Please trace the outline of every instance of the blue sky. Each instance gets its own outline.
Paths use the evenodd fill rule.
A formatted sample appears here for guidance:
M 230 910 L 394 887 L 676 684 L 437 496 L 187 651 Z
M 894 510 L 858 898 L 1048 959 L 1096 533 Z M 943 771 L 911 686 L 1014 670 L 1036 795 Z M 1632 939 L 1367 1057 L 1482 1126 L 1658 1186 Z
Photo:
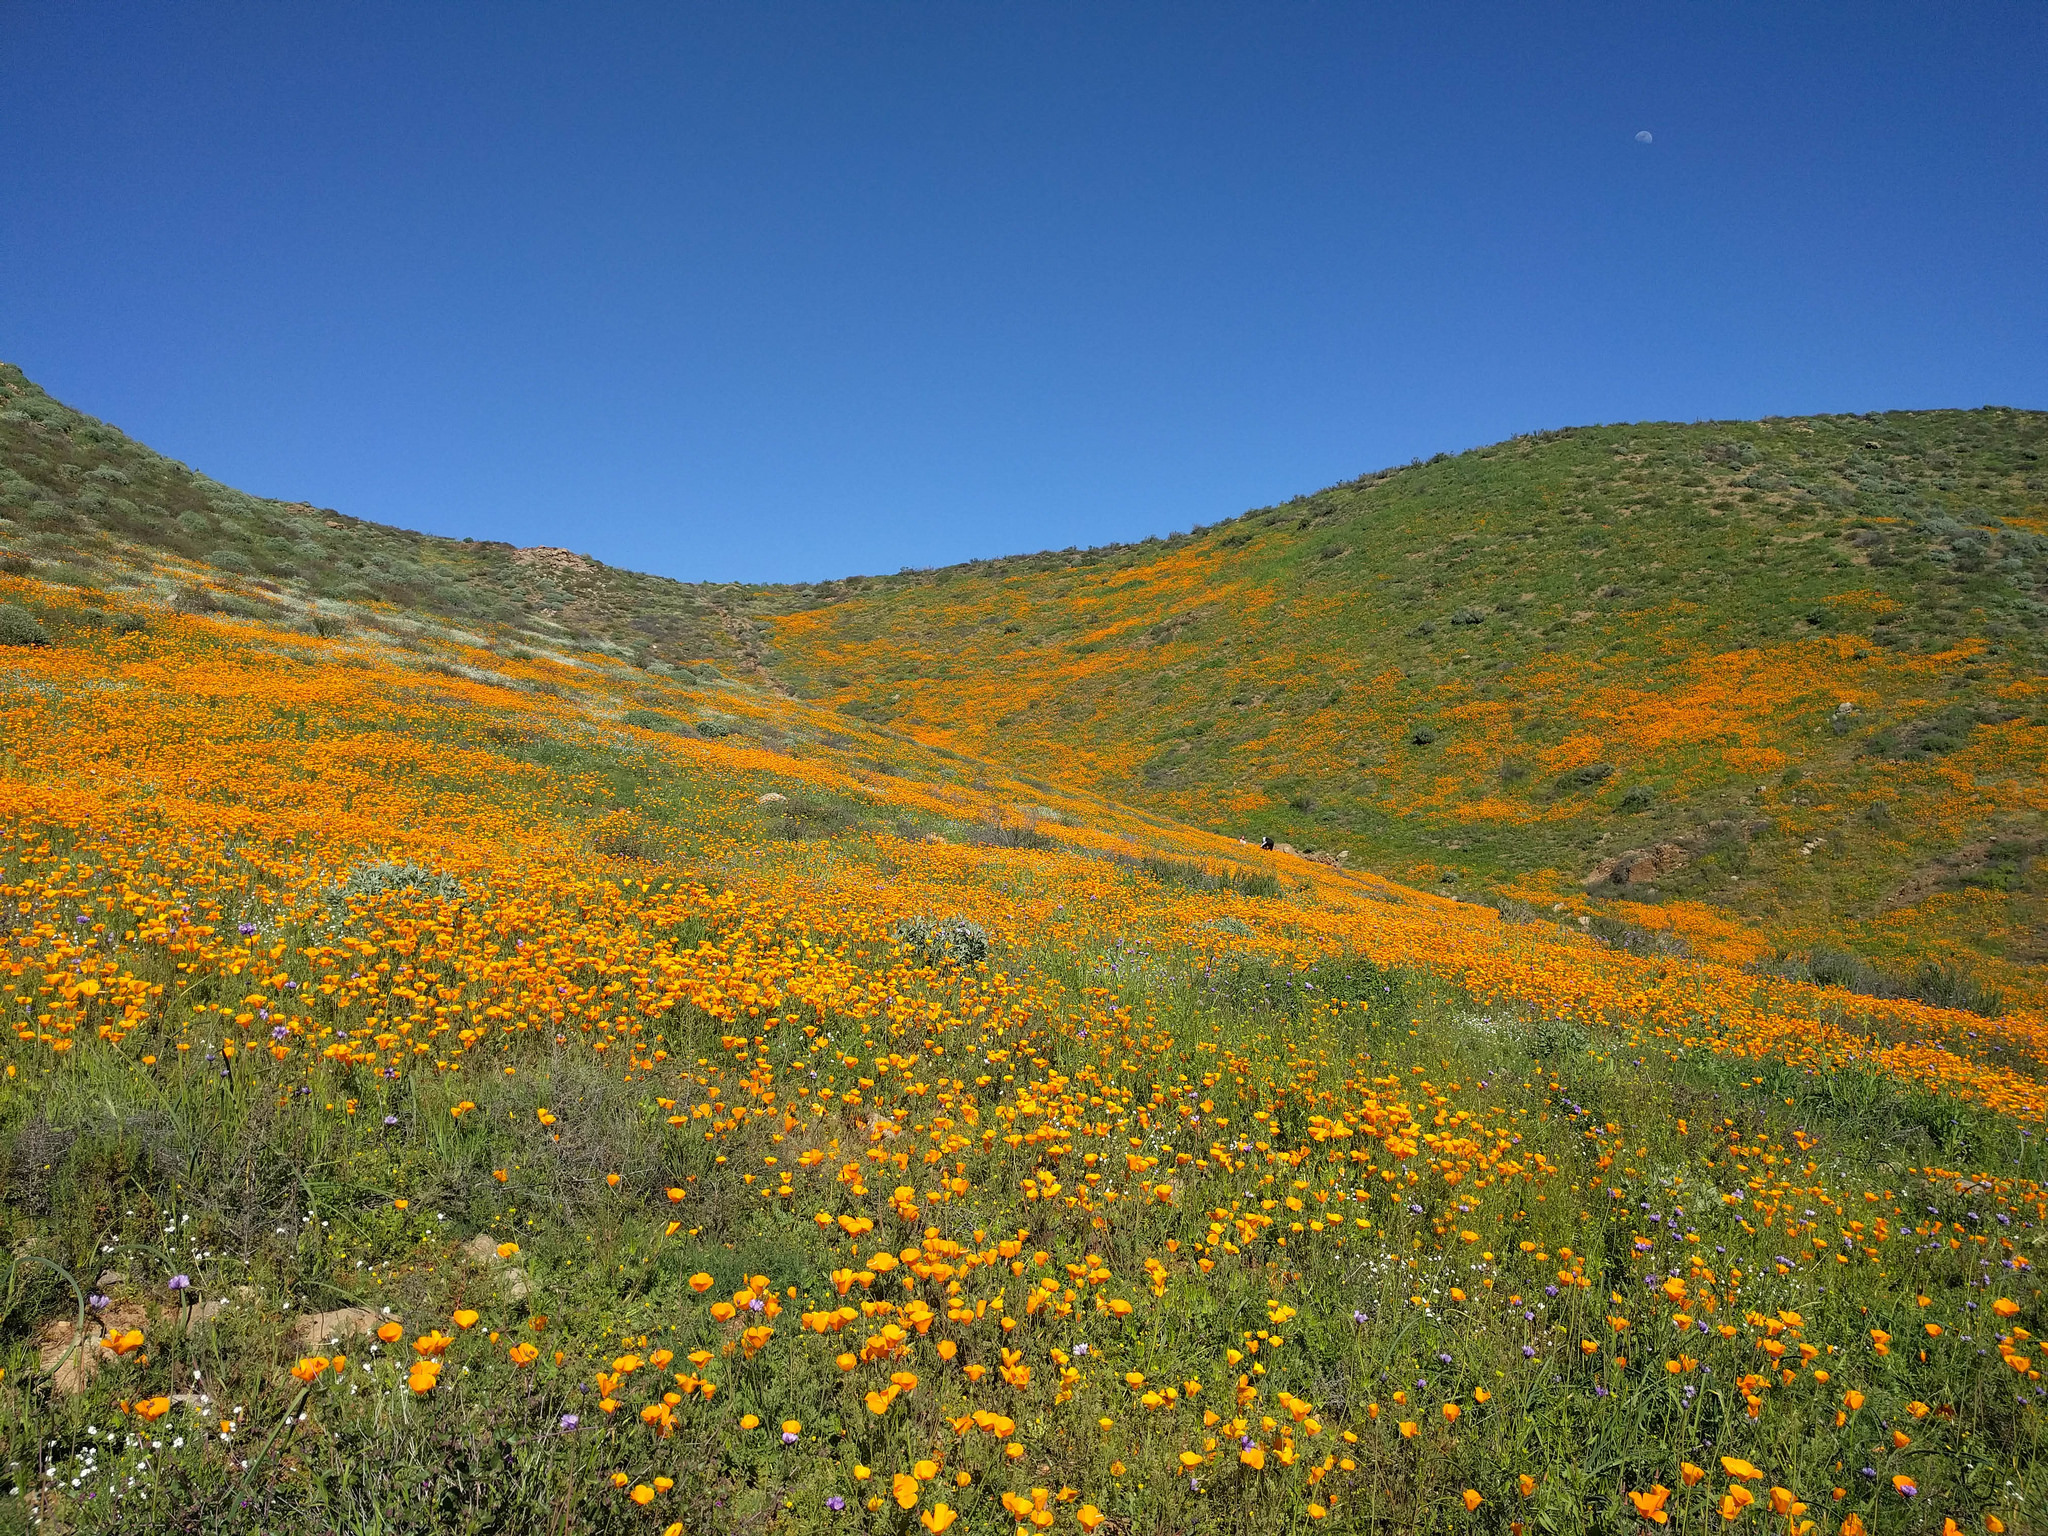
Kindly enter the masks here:
M 1386 464 L 1564 424 L 2048 401 L 2048 8 L 2038 4 L 1487 6 L 974 4 L 37 6 L 0 0 L 0 353 L 59 396 L 232 485 L 440 533 L 564 545 L 683 579 L 806 579 L 1141 537 L 1225 517 Z

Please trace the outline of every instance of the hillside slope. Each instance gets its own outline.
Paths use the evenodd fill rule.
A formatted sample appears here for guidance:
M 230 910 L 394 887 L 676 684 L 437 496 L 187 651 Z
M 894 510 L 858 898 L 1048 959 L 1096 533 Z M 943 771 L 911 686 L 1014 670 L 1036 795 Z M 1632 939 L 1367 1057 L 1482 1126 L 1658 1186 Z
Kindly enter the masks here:
M 1170 542 L 936 571 L 773 621 L 776 668 L 819 698 L 926 739 L 1012 763 L 1046 762 L 1106 793 L 1246 836 L 1266 832 L 1452 890 L 1504 889 L 1534 901 L 1601 892 L 1642 924 L 1719 933 L 1713 908 L 1762 923 L 1787 946 L 1835 940 L 1882 958 L 1954 949 L 1993 964 L 2039 962 L 2048 918 L 2032 856 L 2043 847 L 2048 720 L 2040 673 L 2048 602 L 2048 415 L 1991 409 L 1744 423 L 1618 426 L 1546 433 L 1367 477 Z
M 783 689 L 947 751 L 1025 771 L 1234 837 L 1261 833 L 1433 888 L 1585 914 L 1627 943 L 1659 930 L 1717 958 L 1754 961 L 1841 946 L 1901 976 L 1931 961 L 1960 963 L 2017 997 L 2042 997 L 2044 798 L 2043 616 L 2048 614 L 2048 416 L 2010 410 L 1572 429 L 1377 474 L 1189 535 L 800 586 L 690 584 L 626 571 L 568 552 L 435 537 L 231 490 L 64 406 L 0 364 L 0 549 L 16 571 L 79 587 L 140 580 L 184 607 L 282 619 L 312 631 L 427 628 L 515 667 L 530 653 L 630 660 L 643 674 Z M 1932 1000 L 1970 1001 L 1938 977 Z M 1854 982 L 1862 960 L 1826 958 Z
M 1254 847 L 1061 783 L 1057 756 L 1025 775 L 755 681 L 560 644 L 544 631 L 317 593 L 318 576 L 251 579 L 138 540 L 15 538 L 0 579 L 0 1245 L 14 1261 L 0 1320 L 0 1532 L 542 1530 L 597 1536 L 1077 1529 L 1095 1536 L 1229 1536 L 1313 1530 L 1698 1530 L 1756 1503 L 1798 1530 L 2022 1532 L 2048 1495 L 2048 1388 L 2038 1384 L 2047 1240 L 2048 1011 L 2022 1003 L 1993 1018 L 1611 943 L 1598 918 L 1548 920 Z
M 114 549 L 134 548 L 206 566 L 226 580 L 315 604 L 376 604 L 482 627 L 546 644 L 592 649 L 654 663 L 712 660 L 752 672 L 760 648 L 754 617 L 794 605 L 830 600 L 835 588 L 683 583 L 613 567 L 564 549 L 519 549 L 502 542 L 444 538 L 378 524 L 305 503 L 260 499 L 209 479 L 48 396 L 13 366 L 0 363 L 0 538 L 11 551 L 88 569 Z

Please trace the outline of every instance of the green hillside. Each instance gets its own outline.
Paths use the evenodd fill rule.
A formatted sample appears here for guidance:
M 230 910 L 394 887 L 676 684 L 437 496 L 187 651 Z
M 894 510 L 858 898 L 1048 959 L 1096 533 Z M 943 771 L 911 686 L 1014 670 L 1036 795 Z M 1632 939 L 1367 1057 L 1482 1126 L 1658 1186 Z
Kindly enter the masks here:
M 954 751 L 997 762 L 1229 834 L 1278 841 L 1459 895 L 1596 917 L 1609 937 L 1756 963 L 1811 955 L 1857 986 L 1982 1002 L 1962 973 L 2037 998 L 2048 913 L 2038 856 L 2048 844 L 2042 623 L 2048 615 L 2048 415 L 2004 409 L 1559 430 L 1381 472 L 1187 535 L 800 586 L 689 584 L 612 568 L 573 553 L 420 535 L 307 505 L 254 499 L 166 459 L 0 367 L 0 546 L 18 570 L 87 587 L 141 560 L 176 603 L 328 626 L 425 618 L 500 651 L 601 652 L 657 672 L 739 674 Z
M 1000 761 L 1047 761 L 1103 792 L 1249 837 L 1262 832 L 1460 892 L 1510 890 L 1531 901 L 1588 891 L 1638 904 L 1696 900 L 1804 948 L 1836 942 L 1903 965 L 1931 953 L 2025 966 L 2042 959 L 2043 764 L 2048 761 L 2041 660 L 2048 605 L 2048 415 L 1992 409 L 1733 423 L 1615 426 L 1545 433 L 1377 474 L 1170 541 L 935 570 L 774 622 L 781 674 L 842 708 Z M 1634 918 L 1713 939 L 1716 924 L 1682 908 Z
M 750 669 L 758 651 L 757 616 L 831 598 L 834 589 L 682 583 L 619 569 L 565 550 L 519 550 L 503 542 L 448 539 L 377 524 L 331 509 L 248 496 L 138 444 L 117 429 L 55 401 L 11 365 L 0 364 L 0 536 L 12 552 L 88 573 L 114 548 L 137 548 L 208 567 L 230 584 L 315 604 L 376 604 L 493 629 L 554 646 L 584 647 L 656 663 L 711 660 Z

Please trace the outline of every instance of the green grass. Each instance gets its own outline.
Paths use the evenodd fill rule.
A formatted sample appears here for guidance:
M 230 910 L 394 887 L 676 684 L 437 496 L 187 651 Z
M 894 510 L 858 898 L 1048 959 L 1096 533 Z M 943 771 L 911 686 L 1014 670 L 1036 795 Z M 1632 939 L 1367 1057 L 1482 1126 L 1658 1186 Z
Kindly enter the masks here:
M 1740 1453 L 1822 1505 L 1836 1486 L 1874 1529 L 1933 1529 L 1921 1515 L 2043 1498 L 2038 1410 L 2017 1407 L 2003 1368 L 1952 1342 L 1928 1365 L 1869 1354 L 1870 1327 L 1917 1338 L 1920 1321 L 1989 1297 L 1972 1257 L 1895 1245 L 1877 1262 L 1774 1273 L 1775 1248 L 1720 1199 L 1744 1147 L 1810 1146 L 1819 1182 L 1851 1203 L 1864 1188 L 1964 1221 L 1970 1202 L 1914 1169 L 1956 1155 L 2002 1162 L 2016 1145 L 2009 1128 L 1960 1147 L 1953 1105 L 1917 1110 L 1880 1082 L 1820 1084 L 1711 1057 L 1623 1059 L 1609 1038 L 1482 1012 L 1422 975 L 1334 961 L 1311 976 L 1256 966 L 1206 974 L 1162 953 L 1113 983 L 1120 1002 L 1152 1015 L 1160 1083 L 1204 1062 L 1217 1043 L 1266 1058 L 1242 1090 L 1215 1089 L 1220 1114 L 1270 1110 L 1276 1142 L 1293 1145 L 1315 1100 L 1354 1058 L 1391 1077 L 1461 1085 L 1460 1104 L 1498 1106 L 1528 1159 L 1540 1153 L 1571 1174 L 1492 1213 L 1550 1261 L 1509 1253 L 1486 1265 L 1432 1235 L 1469 1219 L 1455 1191 L 1372 1209 L 1380 1230 L 1348 1251 L 1318 1244 L 1225 1264 L 1143 1330 L 1079 1323 L 1095 1351 L 1072 1431 L 1035 1426 L 1033 1449 L 1131 1532 L 1279 1528 L 1294 1519 L 1221 1466 L 1194 1492 L 1170 1458 L 1187 1433 L 1168 1429 L 1117 1476 L 1082 1426 L 1141 1414 L 1118 1378 L 1200 1379 L 1227 1413 L 1221 1352 L 1273 1334 L 1258 1361 L 1315 1402 L 1334 1449 L 1358 1460 L 1370 1491 L 1343 1512 L 1342 1529 L 1467 1529 L 1457 1491 L 1483 1488 L 1493 1510 L 1479 1529 L 1519 1516 L 1555 1532 L 1626 1529 L 1615 1490 L 1673 1481 L 1677 1459 Z M 499 1351 L 473 1352 L 459 1389 L 418 1400 L 372 1387 L 390 1371 L 359 1339 L 360 1390 L 279 1388 L 262 1363 L 290 1353 L 288 1313 L 254 1307 L 155 1344 L 157 1370 L 202 1382 L 242 1431 L 253 1471 L 240 1475 L 107 1412 L 121 1367 L 94 1392 L 7 1426 L 9 1459 L 77 1475 L 96 1426 L 106 1441 L 85 1479 L 110 1494 L 134 1478 L 152 1501 L 66 1506 L 74 1530 L 484 1531 L 537 1521 L 554 1530 L 648 1532 L 673 1516 L 693 1530 L 901 1529 L 903 1521 L 824 1512 L 850 1457 L 887 1469 L 923 1444 L 919 1421 L 873 1420 L 826 1362 L 734 1376 L 727 1401 L 665 1441 L 592 1412 L 588 1364 L 621 1349 L 692 1345 L 701 1308 L 685 1279 L 703 1269 L 723 1295 L 753 1273 L 814 1278 L 841 1259 L 810 1221 L 713 1184 L 725 1159 L 757 1162 L 767 1135 L 711 1149 L 671 1133 L 641 1093 L 587 1062 L 540 1056 L 515 1077 L 468 1078 L 477 1110 L 451 1123 L 438 1085 L 412 1080 L 341 1118 L 278 1112 L 244 1081 L 207 1072 L 148 1081 L 119 1068 L 64 1076 L 31 1111 L 17 1097 L 5 1134 L 49 1163 L 9 1185 L 10 1224 L 82 1274 L 191 1272 L 206 1297 L 240 1284 L 311 1307 L 386 1306 L 418 1327 L 465 1304 L 508 1331 L 545 1312 L 536 1340 L 574 1363 L 513 1371 Z M 1788 1394 L 1753 1424 L 1724 1376 L 1667 1377 L 1657 1364 L 1674 1346 L 1632 1338 L 1630 1370 L 1576 1350 L 1620 1310 L 1655 1331 L 1636 1252 L 1652 1207 L 1683 1214 L 1720 1269 L 1746 1270 L 1745 1308 L 1802 1315 L 1804 1336 L 1829 1346 L 1837 1391 Z M 1236 1191 L 1233 1179 L 1103 1234 L 1059 1233 L 992 1181 L 948 1223 L 1034 1233 L 1021 1252 L 1051 1248 L 1051 1272 L 1087 1247 L 1120 1275 L 1200 1233 L 1203 1207 Z M 1832 1406 L 1848 1384 L 1870 1394 L 1869 1424 L 1907 1422 L 1922 1450 L 1868 1455 L 1885 1471 L 1911 1466 L 1924 1492 L 1915 1514 L 1842 1459 Z M 476 1230 L 517 1240 L 537 1298 L 508 1309 L 485 1269 L 448 1259 L 453 1240 Z M 1252 1158 L 1240 1180 L 1255 1195 L 1315 1194 L 1356 1176 L 1313 1157 L 1296 1168 Z M 1019 958 L 1042 975 L 1069 972 L 1076 1006 L 1110 972 L 1050 948 Z M 618 1471 L 675 1480 L 652 1524 L 608 1487 Z M 1336 1030 L 1302 1012 L 1311 978 L 1327 996 L 1373 998 L 1380 1006 Z M 805 1423 L 800 1449 L 733 1434 L 742 1409 Z M 667 1240 L 644 1192 L 690 1184 L 690 1232 Z M 8 1331 L 69 1294 L 45 1271 L 18 1292 Z M 1589 1262 L 1590 1290 L 1543 1291 L 1565 1248 Z M 1049 1043 L 1051 1071 L 1086 1071 L 1095 1053 L 1071 1034 Z M 1621 1153 L 1610 1191 L 1578 1192 L 1603 1147 Z M 681 1052 L 717 1052 L 717 1027 L 705 1019 L 672 1038 Z M 1956 1405 L 1954 1423 L 1905 1419 L 1909 1397 Z M 970 1443 L 951 1462 L 982 1480 L 1004 1472 Z M 1462 1433 L 1443 1434 L 1438 1402 L 1464 1401 Z M 1395 1416 L 1424 1423 L 1415 1446 L 1384 1432 Z M 1697 1343 L 1716 1369 L 1735 1369 L 1744 1353 Z M 1509 1475 L 1526 1467 L 1543 1486 L 1525 1501 Z M 318 1421 L 310 1434 L 280 1417 L 304 1409 Z M 556 1111 L 562 1134 L 537 1124 L 540 1105 Z
M 1356 482 L 1192 536 L 796 589 L 699 589 L 395 531 L 232 493 L 171 464 L 0 373 L 0 529 L 6 570 L 49 577 L 27 612 L 58 647 L 115 645 L 135 550 L 210 562 L 223 579 L 185 599 L 205 611 L 338 623 L 393 639 L 425 687 L 459 669 L 445 631 L 470 628 L 512 663 L 569 638 L 680 667 L 698 643 L 756 683 L 764 667 L 901 731 L 847 730 L 877 771 L 952 785 L 950 808 L 913 811 L 753 775 L 715 792 L 643 731 L 799 744 L 700 667 L 689 705 L 639 680 L 577 722 L 437 714 L 413 727 L 448 757 L 416 785 L 551 810 L 582 885 L 545 919 L 536 890 L 463 888 L 364 854 L 289 913 L 267 894 L 261 838 L 179 869 L 203 909 L 255 928 L 317 1028 L 315 943 L 348 934 L 418 991 L 441 923 L 479 984 L 538 932 L 566 984 L 627 988 L 605 946 L 620 933 L 746 961 L 843 959 L 886 999 L 861 1019 L 813 1008 L 833 1055 L 795 1019 L 751 1039 L 685 1003 L 641 1023 L 671 1056 L 660 1086 L 547 1030 L 516 1034 L 451 1074 L 185 1054 L 168 1003 L 121 1050 L 0 1050 L 0 1236 L 12 1259 L 0 1329 L 0 1531 L 209 1531 L 919 1531 L 881 1485 L 937 1451 L 965 1534 L 1014 1530 L 995 1490 L 1075 1489 L 1115 1535 L 1310 1529 L 1310 1498 L 1344 1493 L 1325 1530 L 1616 1532 L 1641 1528 L 1622 1499 L 1701 1462 L 1711 1480 L 1674 1495 L 1679 1529 L 1718 1528 L 1719 1455 L 1745 1456 L 1806 1501 L 1826 1536 L 1853 1510 L 1875 1531 L 1929 1531 L 1999 1510 L 2014 1531 L 2046 1497 L 2039 1388 L 1988 1349 L 1994 1296 L 2042 1323 L 2043 1156 L 2037 1129 L 1860 1069 L 1826 1076 L 1487 1009 L 1416 967 L 1281 958 L 1302 892 L 1264 867 L 1125 846 L 1070 864 L 1056 822 L 980 800 L 987 754 L 1042 761 L 1040 729 L 1079 742 L 1095 788 L 1198 814 L 1227 789 L 1281 836 L 1395 867 L 1427 862 L 1459 892 L 1704 827 L 1694 859 L 1664 886 L 1826 931 L 1777 963 L 1813 979 L 1991 1009 L 1989 983 L 1952 967 L 1874 961 L 1846 946 L 1875 895 L 1903 875 L 1993 904 L 2016 951 L 2041 900 L 2035 825 L 1992 813 L 1949 773 L 2017 717 L 2013 679 L 2039 667 L 2038 416 L 1988 412 L 1552 433 Z M 1696 657 L 1845 625 L 1826 597 L 1867 587 L 1898 604 L 1853 632 L 1873 655 L 1985 643 L 1889 714 L 1798 718 L 1799 754 L 1761 794 L 1681 753 L 1650 762 L 1599 743 L 1571 764 L 1549 762 L 1575 702 L 1530 689 L 1530 670 L 1567 661 L 1653 685 Z M 964 1245 L 1016 1247 L 962 1284 L 982 1304 L 1100 1262 L 1132 1316 L 1090 1311 L 953 1330 L 957 1360 L 918 1344 L 919 1389 L 887 1416 L 863 1405 L 886 1366 L 842 1371 L 796 1316 L 840 1300 L 826 1276 L 935 1222 Z M 765 1068 L 782 1087 L 886 1049 L 952 1072 L 987 1133 L 958 1149 L 972 1184 L 911 1221 L 892 1212 L 890 1186 L 942 1175 L 861 1113 L 671 1124 L 678 1063 L 720 1063 L 735 1097 Z M 153 877 L 74 827 L 34 885 L 4 870 L 17 910 L 68 934 L 105 921 L 122 963 L 183 1010 L 244 999 L 252 979 L 127 936 L 114 884 Z M 822 870 L 980 924 L 974 893 L 1074 883 L 1038 931 L 998 932 L 979 966 L 910 929 L 803 928 Z M 292 1381 L 299 1316 L 358 1304 L 405 1318 L 408 1337 L 476 1308 L 435 1391 L 409 1393 L 390 1349 L 356 1338 L 346 1380 Z M 37 1343 L 76 1306 L 69 1276 L 147 1322 L 148 1346 L 68 1396 L 45 1383 Z M 642 1374 L 608 1417 L 593 1379 L 621 1353 L 707 1347 L 722 1393 L 659 1439 L 638 1418 L 663 1382 Z M 1436 1150 L 1377 1164 L 1317 1131 L 1368 1092 L 1492 1149 L 1484 1170 Z M 1050 698 L 935 733 L 931 721 L 1047 649 L 1085 664 Z M 1291 1475 L 1248 1473 L 1234 1456 L 1239 1376 L 1253 1438 L 1289 1391 L 1316 1405 Z M 704 1308 L 761 1273 L 787 1289 L 775 1352 L 749 1363 Z M 1495 830 L 1389 802 L 1461 775 L 1544 816 Z M 762 621 L 825 602 L 831 635 L 888 653 L 872 680 L 827 646 L 769 654 Z M 1679 1332 L 1652 1282 L 1700 1257 L 1735 1337 Z M 1158 571 L 1210 548 L 1257 602 L 1204 608 L 1200 589 L 1143 608 Z M 1787 1312 L 1833 1377 L 1742 1388 Z M 1134 1185 L 1137 1150 L 1173 1193 L 1087 1209 L 1033 1196 L 1032 1180 Z M 995 1400 L 1017 1406 L 1021 1463 L 944 1417 Z M 1014 1339 L 1038 1375 L 1012 1398 L 961 1384 Z M 787 1201 L 745 1178 L 829 1138 L 833 1153 Z M 1672 937 L 1601 910 L 1587 925 L 1608 944 L 1676 956 Z M 1952 787 L 1875 819 L 1869 786 L 1888 773 Z M 680 880 L 735 899 L 670 924 L 651 893 Z M 338 728 L 282 703 L 262 728 L 309 744 Z M 205 1397 L 146 1427 L 117 1404 L 172 1391 Z M 1481 761 L 1459 756 L 1485 704 L 1513 728 Z M 877 1219 L 857 1250 L 811 1217 L 825 1208 Z M 23 963 L 22 1019 L 67 978 Z M 799 916 L 776 934 L 747 915 L 771 889 Z M 1781 846 L 1849 806 L 1811 859 Z M 842 1158 L 870 1166 L 871 1196 L 833 1177 Z M 673 1483 L 640 1511 L 612 1483 Z M 1126 1373 L 1185 1395 L 1148 1410 Z M 1493 894 L 1510 921 L 1548 920 L 1542 906 Z M 303 635 L 276 651 L 280 669 L 317 661 Z M 2040 765 L 2022 760 L 2000 782 L 2032 795 Z M 802 1420 L 798 1445 L 739 1422 Z M 893 1101 L 909 1115 L 936 1114 L 920 1082 Z M 430 634 L 371 600 L 447 621 Z

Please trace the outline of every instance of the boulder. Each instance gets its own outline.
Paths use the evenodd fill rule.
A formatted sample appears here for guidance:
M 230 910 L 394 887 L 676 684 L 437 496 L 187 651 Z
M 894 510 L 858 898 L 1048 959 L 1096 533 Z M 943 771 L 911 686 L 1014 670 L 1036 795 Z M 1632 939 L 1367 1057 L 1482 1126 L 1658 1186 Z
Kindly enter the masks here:
M 1671 842 L 1660 842 L 1647 849 L 1633 849 L 1599 861 L 1582 880 L 1582 884 L 1589 887 L 1607 884 L 1622 886 L 1647 884 L 1688 863 L 1688 854 L 1679 844 Z
M 49 1377 L 52 1390 L 58 1397 L 72 1397 L 84 1392 L 97 1375 L 105 1352 L 102 1348 L 107 1332 L 98 1324 L 89 1320 L 82 1340 L 78 1338 L 74 1320 L 60 1320 L 43 1329 L 36 1339 L 39 1368 Z

